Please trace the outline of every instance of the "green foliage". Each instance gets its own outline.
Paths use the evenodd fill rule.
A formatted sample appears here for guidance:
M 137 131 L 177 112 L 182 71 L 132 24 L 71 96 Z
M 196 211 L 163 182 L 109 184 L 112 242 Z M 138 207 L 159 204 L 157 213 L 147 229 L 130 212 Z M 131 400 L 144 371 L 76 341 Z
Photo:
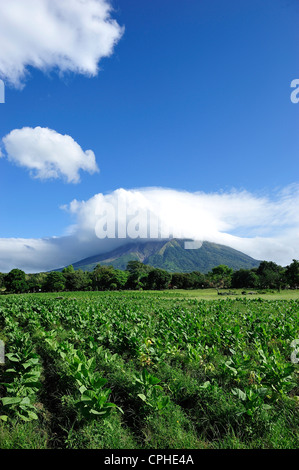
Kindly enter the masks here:
M 199 272 L 195 271 L 194 272 L 188 273 L 173 273 L 171 279 L 171 288 L 186 289 L 201 289 L 207 286 L 207 281 L 205 275 Z
M 160 381 L 158 378 L 151 374 L 145 369 L 141 373 L 135 376 L 135 380 L 134 384 L 137 392 L 137 396 L 149 407 L 157 411 L 161 410 L 168 406 L 169 402 L 169 398 L 163 394 L 163 388 L 159 385 Z
M 266 261 L 262 261 L 259 266 L 256 272 L 259 277 L 259 286 L 262 288 L 274 288 L 279 289 L 285 285 L 285 276 L 284 278 L 285 271 L 282 267 L 271 261 L 270 262 Z
M 250 270 L 240 269 L 242 270 L 235 271 L 232 276 L 231 285 L 231 287 L 238 288 L 243 288 L 245 287 L 250 288 L 254 288 L 258 287 L 259 283 L 259 278 L 255 271 L 254 270 Z
M 77 386 L 77 396 L 74 398 L 73 403 L 74 407 L 87 419 L 98 417 L 106 417 L 111 413 L 112 409 L 117 409 L 122 412 L 121 408 L 110 402 L 108 400 L 111 390 L 109 389 L 102 389 L 107 382 L 107 379 L 102 378 L 100 374 L 96 370 L 96 362 L 94 357 L 87 359 L 85 355 L 80 351 L 73 351 L 71 355 L 64 355 L 65 360 L 68 362 L 72 373 L 72 377 L 75 381 Z
M 246 387 L 244 391 L 238 388 L 232 389 L 232 393 L 236 396 L 241 400 L 244 408 L 245 409 L 238 413 L 238 415 L 246 414 L 251 417 L 254 417 L 256 413 L 265 410 L 270 410 L 272 406 L 263 402 L 268 392 L 268 389 L 263 387 L 258 387 L 252 388 Z
M 69 291 L 87 291 L 128 290 L 148 290 L 185 289 L 196 289 L 213 288 L 217 289 L 242 288 L 257 289 L 261 294 L 266 290 L 293 288 L 299 288 L 299 262 L 295 260 L 285 269 L 273 262 L 262 261 L 258 268 L 246 269 L 242 268 L 236 271 L 226 265 L 222 264 L 215 266 L 206 275 L 198 271 L 186 272 L 169 272 L 164 269 L 152 267 L 134 259 L 128 262 L 126 271 L 117 269 L 112 266 L 96 264 L 92 273 L 76 269 L 71 265 L 65 268 L 60 272 L 41 273 L 25 275 L 23 271 L 16 269 L 7 274 L 0 274 L 0 286 L 5 286 L 7 291 L 17 293 L 46 291 L 50 292 Z M 174 243 L 173 248 L 177 247 Z
M 154 269 L 149 272 L 149 273 L 147 277 L 147 286 L 149 289 L 158 290 L 167 289 L 169 286 L 171 279 L 171 274 L 164 270 L 158 269 Z
M 152 268 L 151 266 L 148 266 L 138 261 L 133 260 L 128 262 L 126 268 L 128 275 L 126 283 L 126 287 L 130 289 L 135 289 L 146 288 L 148 275 Z
M 64 274 L 68 273 L 71 274 L 75 272 L 73 265 L 70 265 L 68 266 L 64 268 L 63 267 L 62 273 Z
M 92 285 L 95 290 L 111 290 L 120 289 L 124 287 L 126 283 L 128 276 L 126 272 L 119 270 L 115 269 L 111 266 L 103 266 L 97 265 L 94 270 L 92 274 Z
M 92 283 L 89 273 L 84 272 L 81 270 L 75 271 L 73 267 L 71 266 L 67 268 L 64 268 L 63 273 L 63 274 L 65 281 L 65 289 L 68 291 L 81 291 L 88 290 Z
M 225 265 L 220 265 L 218 266 L 213 268 L 211 272 L 208 273 L 208 278 L 213 286 L 217 288 L 228 288 L 231 286 L 231 282 L 233 273 L 233 269 L 232 269 Z
M 14 293 L 22 293 L 27 291 L 28 287 L 26 280 L 26 277 L 25 272 L 19 269 L 13 269 L 5 276 L 4 281 L 5 286 L 7 290 L 8 291 Z
M 43 273 L 39 273 L 37 274 L 31 274 L 26 276 L 26 280 L 28 288 L 28 291 L 32 293 L 40 292 L 42 289 L 45 282 L 46 276 L 47 275 Z
M 56 292 L 63 291 L 65 288 L 65 278 L 63 274 L 59 272 L 51 272 L 47 275 L 44 286 L 44 290 L 51 292 Z
M 0 273 L 0 289 L 4 288 L 5 286 L 5 279 L 6 275 L 2 273 Z
M 15 423 L 32 424 L 40 436 L 49 433 L 49 447 L 92 448 L 110 448 L 118 443 L 121 448 L 131 445 L 141 448 L 190 447 L 223 448 L 227 446 L 247 448 L 278 448 L 286 444 L 290 448 L 298 448 L 298 364 L 291 362 L 292 342 L 299 335 L 299 300 L 267 300 L 247 298 L 223 298 L 211 301 L 198 300 L 194 297 L 173 291 L 153 292 L 123 292 L 84 292 L 80 293 L 8 295 L 0 297 L 0 334 L 6 346 L 6 364 L 0 368 L 0 434 L 14 436 L 11 427 Z
M 299 261 L 298 261 L 294 259 L 292 263 L 288 266 L 286 267 L 285 276 L 286 274 L 286 279 L 289 284 L 292 288 L 299 288 Z
M 41 370 L 38 356 L 30 351 L 27 355 L 25 350 L 24 354 L 20 353 L 8 353 L 6 356 L 10 363 L 10 367 L 5 370 L 4 377 L 5 382 L 0 383 L 6 388 L 6 396 L 1 398 L 4 415 L 0 416 L 1 419 L 6 421 L 8 417 L 14 415 L 25 421 L 37 420 L 38 418 L 34 404 L 36 400 L 36 394 L 41 386 L 40 378 L 41 374 Z

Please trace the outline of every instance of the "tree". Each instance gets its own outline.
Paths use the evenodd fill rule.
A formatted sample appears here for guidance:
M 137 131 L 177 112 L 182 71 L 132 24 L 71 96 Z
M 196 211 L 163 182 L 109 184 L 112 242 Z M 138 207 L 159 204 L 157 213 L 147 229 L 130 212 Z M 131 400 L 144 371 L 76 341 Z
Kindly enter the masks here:
M 118 289 L 122 289 L 125 288 L 128 278 L 128 272 L 119 269 L 115 269 L 114 274 L 115 272 L 116 284 L 116 285 Z
M 168 288 L 171 280 L 171 274 L 168 272 L 164 270 L 158 268 L 150 271 L 148 275 L 147 281 L 147 285 L 149 289 L 158 290 L 160 290 Z
M 231 281 L 233 273 L 233 269 L 225 265 L 220 265 L 218 266 L 213 268 L 211 272 L 208 273 L 208 277 L 212 283 L 212 285 L 216 288 L 229 288 L 231 285 Z
M 4 287 L 5 287 L 5 277 L 6 275 L 2 273 L 0 273 L 0 289 Z
M 137 260 L 132 260 L 127 263 L 127 267 L 126 270 L 129 271 L 130 275 L 131 273 L 140 272 L 148 272 L 150 268 L 150 267 Z
M 189 281 L 193 289 L 200 289 L 205 287 L 207 282 L 205 276 L 205 275 L 200 272 L 196 271 L 194 271 L 189 274 Z
M 288 283 L 292 288 L 299 288 L 299 261 L 294 259 L 293 258 L 293 262 L 290 265 L 286 267 L 285 275 Z
M 62 272 L 63 274 L 68 273 L 74 273 L 75 271 L 74 267 L 72 266 L 74 265 L 70 265 L 68 266 L 63 268 Z
M 45 281 L 46 275 L 47 274 L 42 273 L 38 273 L 36 274 L 29 274 L 26 279 L 28 286 L 28 290 L 33 293 L 41 291 Z
M 231 286 L 235 288 L 253 288 L 257 287 L 259 282 L 259 278 L 257 274 L 252 270 L 245 269 L 241 269 L 239 270 L 234 272 L 232 276 Z
M 23 293 L 27 291 L 28 289 L 28 285 L 26 281 L 26 276 L 25 272 L 19 269 L 13 269 L 5 276 L 4 283 L 6 288 L 9 292 L 16 293 Z
M 54 272 L 56 271 L 48 273 L 45 282 L 43 289 L 49 292 L 54 292 L 63 291 L 65 288 L 65 279 L 62 273 L 60 272 Z
M 132 260 L 128 262 L 126 270 L 128 272 L 127 287 L 131 289 L 145 288 L 147 283 L 148 275 L 149 272 L 153 269 L 151 266 L 143 264 L 143 263 L 137 260 Z
M 73 267 L 74 266 L 71 266 L 67 268 L 64 268 L 62 272 L 65 280 L 65 289 L 68 291 L 76 291 L 87 290 L 91 285 L 91 278 L 88 272 L 83 272 L 85 271 L 78 269 L 80 270 L 75 271 Z
M 256 273 L 259 277 L 259 284 L 261 288 L 269 288 L 280 289 L 286 282 L 284 268 L 278 265 L 274 262 L 262 261 L 257 269 Z
M 186 283 L 186 277 L 184 273 L 173 273 L 171 279 L 171 286 L 180 289 L 185 289 Z
M 124 287 L 127 281 L 128 274 L 120 270 L 116 269 L 112 266 L 101 266 L 99 263 L 94 269 L 92 276 L 92 285 L 95 290 L 112 290 L 119 289 Z
M 202 288 L 204 287 L 206 282 L 204 274 L 201 273 L 196 271 L 194 271 L 190 273 L 174 273 L 172 274 L 171 283 L 172 287 L 175 287 L 179 289 L 195 289 Z

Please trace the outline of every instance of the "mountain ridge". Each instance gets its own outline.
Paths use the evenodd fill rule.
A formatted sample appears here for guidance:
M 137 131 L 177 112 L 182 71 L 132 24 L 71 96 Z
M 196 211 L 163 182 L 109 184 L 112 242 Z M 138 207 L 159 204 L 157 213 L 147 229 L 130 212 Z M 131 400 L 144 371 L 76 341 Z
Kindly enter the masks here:
M 164 269 L 170 272 L 187 272 L 198 271 L 205 273 L 211 271 L 213 267 L 223 264 L 235 270 L 242 269 L 250 269 L 256 267 L 260 264 L 260 260 L 256 260 L 246 254 L 227 246 L 205 241 L 200 248 L 192 249 L 184 249 L 184 243 L 189 240 L 173 239 L 160 241 L 132 242 L 108 252 L 92 256 L 73 263 L 74 270 L 92 271 L 97 264 L 106 265 L 111 265 L 117 269 L 125 270 L 129 261 L 136 260 L 156 268 Z

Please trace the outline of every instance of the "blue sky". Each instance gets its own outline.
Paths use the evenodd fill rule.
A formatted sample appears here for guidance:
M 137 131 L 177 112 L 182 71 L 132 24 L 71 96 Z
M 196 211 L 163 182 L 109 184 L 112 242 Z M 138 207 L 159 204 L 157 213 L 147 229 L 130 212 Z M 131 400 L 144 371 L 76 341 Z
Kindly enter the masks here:
M 27 169 L 10 161 L 3 143 L 0 164 L 0 239 L 37 239 L 65 235 L 68 226 L 77 222 L 77 215 L 60 208 L 74 200 L 88 201 L 98 194 L 108 195 L 120 188 L 128 190 L 152 187 L 209 195 L 244 191 L 258 199 L 267 198 L 267 204 L 281 203 L 281 192 L 291 185 L 295 195 L 289 194 L 289 201 L 296 201 L 298 186 L 299 106 L 290 101 L 291 81 L 299 77 L 298 44 L 299 5 L 297 1 L 283 0 L 162 0 L 114 0 L 111 16 L 125 30 L 108 55 L 99 61 L 100 71 L 93 77 L 76 71 L 60 72 L 60 63 L 49 66 L 46 72 L 24 62 L 30 74 L 25 78 L 21 89 L 9 81 L 2 66 L 1 72 L 6 86 L 6 103 L 0 105 L 0 140 L 16 129 L 40 127 L 52 129 L 60 134 L 71 136 L 83 151 L 93 150 L 99 171 L 91 174 L 80 170 L 80 183 L 67 183 L 64 178 L 46 179 L 33 178 Z M 297 225 L 292 227 L 292 241 L 299 233 Z M 255 236 L 253 227 L 259 225 L 259 220 L 253 222 L 250 233 Z M 284 257 L 286 261 L 297 255 L 294 251 Z M 229 233 L 238 233 L 239 227 L 234 225 Z M 289 225 L 286 218 L 282 226 Z

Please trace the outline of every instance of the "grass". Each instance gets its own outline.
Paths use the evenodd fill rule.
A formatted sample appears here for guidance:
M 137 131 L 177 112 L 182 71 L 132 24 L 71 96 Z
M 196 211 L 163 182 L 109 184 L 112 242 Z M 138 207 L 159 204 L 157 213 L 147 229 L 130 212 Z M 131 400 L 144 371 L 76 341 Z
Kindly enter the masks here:
M 169 293 L 172 297 L 176 297 L 193 298 L 199 300 L 219 300 L 224 297 L 225 298 L 248 298 L 255 299 L 260 298 L 264 300 L 299 300 L 299 290 L 280 290 L 282 291 L 274 290 L 246 289 L 220 289 L 219 292 L 224 296 L 219 296 L 216 289 L 204 289 L 186 290 L 178 289 L 173 291 L 163 291 Z M 255 294 L 248 294 L 248 292 L 255 292 Z M 230 292 L 234 292 L 235 294 L 231 296 Z M 247 292 L 247 294 L 243 294 L 243 292 Z
M 46 426 L 34 423 L 34 422 L 25 423 L 17 420 L 13 420 L 9 423 L 4 423 L 0 421 L 0 449 L 47 449 L 49 436 L 48 435 Z
M 224 298 L 234 299 L 238 298 L 245 299 L 280 300 L 299 300 L 299 289 L 273 290 L 275 289 L 219 289 L 220 296 L 215 288 L 209 288 L 205 289 L 194 289 L 186 290 L 182 289 L 168 290 L 170 289 L 156 291 L 152 290 L 134 291 L 114 291 L 114 296 L 129 296 L 133 295 L 140 298 L 154 296 L 159 298 L 174 299 L 185 299 L 208 300 L 220 300 Z M 81 291 L 79 292 L 47 293 L 23 294 L 21 295 L 30 298 L 44 298 L 57 299 L 60 297 L 67 299 L 95 299 L 106 294 L 102 291 L 96 291 L 87 292 Z M 9 294 L 2 297 L 3 298 L 15 297 L 15 294 Z

